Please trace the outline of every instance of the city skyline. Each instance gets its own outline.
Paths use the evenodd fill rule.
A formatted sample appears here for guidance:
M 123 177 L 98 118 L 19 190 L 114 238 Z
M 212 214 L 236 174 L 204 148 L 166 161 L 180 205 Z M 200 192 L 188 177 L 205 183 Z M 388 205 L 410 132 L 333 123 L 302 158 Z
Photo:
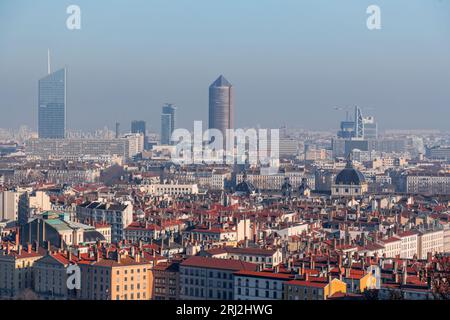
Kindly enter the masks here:
M 367 1 L 353 2 L 341 9 L 336 3 L 321 7 L 310 1 L 286 1 L 283 8 L 266 1 L 258 2 L 255 14 L 249 15 L 252 3 L 209 4 L 200 0 L 186 9 L 186 3 L 153 6 L 141 1 L 140 11 L 114 3 L 108 7 L 109 15 L 102 15 L 101 1 L 94 4 L 79 0 L 85 19 L 81 30 L 71 31 L 65 27 L 65 1 L 55 7 L 43 0 L 35 9 L 29 10 L 19 2 L 0 4 L 0 40 L 8 45 L 0 54 L 0 80 L 1 108 L 11 110 L 8 117 L 0 120 L 0 127 L 16 128 L 23 124 L 37 129 L 35 104 L 37 88 L 36 81 L 43 74 L 46 49 L 51 47 L 57 66 L 70 66 L 68 96 L 68 129 L 92 130 L 107 125 L 112 128 L 117 120 L 128 124 L 134 119 L 143 119 L 153 131 L 159 131 L 159 109 L 162 102 L 169 101 L 184 107 L 179 111 L 180 127 L 191 128 L 194 120 L 207 120 L 208 99 L 205 87 L 217 74 L 226 74 L 235 85 L 236 125 L 240 127 L 273 126 L 303 127 L 307 129 L 336 129 L 334 106 L 356 105 L 374 108 L 373 114 L 381 124 L 380 128 L 423 129 L 446 129 L 450 102 L 448 86 L 450 79 L 450 46 L 446 40 L 450 34 L 449 3 L 434 1 L 425 7 L 417 1 L 408 1 L 407 9 L 399 2 L 378 1 L 383 13 L 383 29 L 373 32 L 365 27 Z M 162 28 L 160 22 L 168 16 L 176 17 L 174 26 Z M 29 27 L 19 26 L 6 15 L 29 21 Z M 90 39 L 102 39 L 98 47 Z M 122 37 L 119 49 L 115 36 Z M 408 121 L 397 122 L 398 117 L 406 117 Z M 211 47 L 201 46 L 211 40 Z M 46 19 L 43 25 L 34 20 Z M 215 31 L 221 36 L 212 39 Z M 118 11 L 124 13 L 117 21 Z M 149 13 L 153 19 L 143 19 Z M 419 18 L 420 24 L 411 23 Z M 199 10 L 203 6 L 208 14 Z M 88 112 L 92 117 L 83 117 Z
M 339 1 L 317 0 L 131 0 L 0 0 L 0 225 L 0 302 L 15 310 L 7 301 L 33 300 L 52 301 L 52 306 L 80 301 L 131 301 L 142 301 L 164 315 L 206 318 L 279 316 L 283 310 L 291 317 L 313 301 L 331 301 L 334 312 L 348 310 L 347 301 L 364 309 L 374 300 L 384 315 L 392 315 L 381 301 L 410 300 L 411 308 L 402 302 L 399 312 L 417 309 L 414 300 L 450 300 L 450 7 L 450 0 L 355 0 Z M 54 311 L 37 306 L 33 311 Z M 321 317 L 328 311 L 314 310 Z

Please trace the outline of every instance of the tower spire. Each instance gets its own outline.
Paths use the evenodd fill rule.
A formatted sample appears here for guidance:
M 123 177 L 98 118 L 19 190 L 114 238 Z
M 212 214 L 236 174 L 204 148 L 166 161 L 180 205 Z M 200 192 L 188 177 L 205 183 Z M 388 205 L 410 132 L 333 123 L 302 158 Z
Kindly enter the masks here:
M 50 56 L 50 49 L 48 49 L 48 74 L 52 73 L 51 72 Z

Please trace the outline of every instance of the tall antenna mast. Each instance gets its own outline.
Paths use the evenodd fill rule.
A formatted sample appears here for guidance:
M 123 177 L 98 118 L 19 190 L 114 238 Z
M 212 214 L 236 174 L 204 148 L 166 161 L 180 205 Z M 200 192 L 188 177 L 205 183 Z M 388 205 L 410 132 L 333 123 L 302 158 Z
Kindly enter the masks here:
M 50 57 L 50 49 L 48 49 L 48 74 L 52 73 L 51 72 Z

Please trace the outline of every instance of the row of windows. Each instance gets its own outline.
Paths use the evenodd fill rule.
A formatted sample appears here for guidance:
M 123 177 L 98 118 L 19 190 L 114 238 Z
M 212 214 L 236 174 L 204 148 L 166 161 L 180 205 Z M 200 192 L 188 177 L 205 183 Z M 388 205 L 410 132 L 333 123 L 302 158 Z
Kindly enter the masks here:
M 201 269 L 193 268 L 187 269 L 181 268 L 180 270 L 180 274 L 195 276 L 202 276 L 202 277 L 206 276 L 206 274 L 211 278 L 228 279 L 232 281 L 233 277 L 232 273 L 221 272 L 217 271 L 210 271 L 207 274 L 205 269 Z
M 266 290 L 261 290 L 261 291 L 257 289 L 254 290 L 254 294 L 252 297 L 272 298 L 275 299 L 281 298 L 282 294 L 278 294 L 278 292 L 273 290 L 272 295 L 270 295 L 270 291 Z M 245 296 L 250 297 L 251 297 L 250 292 L 251 291 L 247 288 L 245 288 Z M 237 293 L 238 295 L 242 295 L 242 288 L 238 287 L 240 288 L 237 288 Z M 261 296 L 260 294 L 261 292 Z
M 264 285 L 266 289 L 270 289 L 270 282 L 267 280 L 265 280 L 264 283 Z M 277 288 L 278 290 L 278 282 L 274 281 L 272 283 L 272 288 L 276 290 Z M 243 282 L 241 278 L 238 278 L 237 281 L 239 287 L 241 287 Z M 245 287 L 249 287 L 249 283 L 250 283 L 249 279 L 245 279 Z M 259 287 L 260 282 L 257 278 L 255 281 L 255 287 Z
M 224 299 L 233 300 L 233 295 L 232 291 L 223 291 L 217 290 L 216 292 L 216 296 L 214 296 L 214 292 L 212 289 L 208 290 L 208 295 L 206 298 L 205 294 L 205 290 L 202 288 L 185 287 L 183 290 L 184 294 L 188 296 L 200 298 L 220 299 Z

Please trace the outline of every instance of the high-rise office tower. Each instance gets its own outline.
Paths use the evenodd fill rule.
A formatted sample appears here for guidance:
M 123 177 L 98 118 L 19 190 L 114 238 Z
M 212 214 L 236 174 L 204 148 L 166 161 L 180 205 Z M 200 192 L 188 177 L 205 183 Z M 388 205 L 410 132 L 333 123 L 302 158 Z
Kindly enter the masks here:
M 166 104 L 168 103 L 164 104 L 162 108 L 161 121 L 161 144 L 165 145 L 169 145 L 172 144 L 171 139 L 172 132 L 174 131 L 176 124 L 176 108 L 177 107 L 172 104 Z
M 364 125 L 363 129 L 364 135 L 364 139 L 371 139 L 373 140 L 378 138 L 378 131 L 377 122 L 376 122 L 374 117 L 372 116 L 368 116 L 370 117 L 364 117 L 363 120 Z
M 66 69 L 64 68 L 56 71 L 52 73 L 50 66 L 50 53 L 48 53 L 48 75 L 39 80 L 38 115 L 38 132 L 39 138 L 43 138 L 58 139 L 65 138 L 66 126 Z
M 133 120 L 131 124 L 131 133 L 142 133 L 145 137 L 146 131 L 146 122 L 141 120 Z
M 209 90 L 209 128 L 212 129 L 214 128 L 220 130 L 225 138 L 226 133 L 226 129 L 232 129 L 234 122 L 233 115 L 234 117 L 233 94 L 233 86 L 221 75 L 210 85 Z
M 146 127 L 146 122 L 141 120 L 133 120 L 131 124 L 131 132 L 134 133 L 138 133 L 143 134 L 144 138 L 144 149 L 147 149 L 147 144 Z
M 120 135 L 120 123 L 118 122 L 116 122 L 115 127 L 115 138 L 118 139 L 119 139 Z

